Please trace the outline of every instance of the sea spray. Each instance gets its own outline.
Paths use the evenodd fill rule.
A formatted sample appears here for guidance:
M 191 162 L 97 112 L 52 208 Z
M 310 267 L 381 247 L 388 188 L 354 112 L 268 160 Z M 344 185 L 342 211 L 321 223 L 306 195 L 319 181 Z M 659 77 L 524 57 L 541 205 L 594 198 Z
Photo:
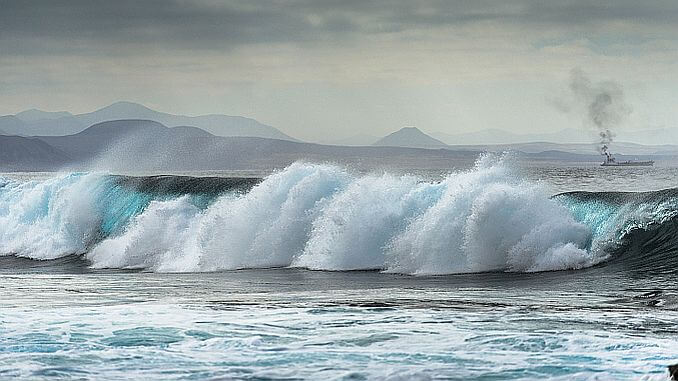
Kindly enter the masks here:
M 425 182 L 411 176 L 376 175 L 354 176 L 337 166 L 297 163 L 268 177 L 246 194 L 224 195 L 202 211 L 191 207 L 186 199 L 153 202 L 145 212 L 134 219 L 124 234 L 105 240 L 86 256 L 95 267 L 144 268 L 155 271 L 213 271 L 245 268 L 300 267 L 321 270 L 359 270 L 372 269 L 411 274 L 436 274 L 487 271 L 536 271 L 580 268 L 595 263 L 596 257 L 586 250 L 591 238 L 587 227 L 575 221 L 566 208 L 550 198 L 536 185 L 522 181 L 501 158 L 483 157 L 471 171 L 452 174 L 441 182 Z
M 584 268 L 614 257 L 616 251 L 625 244 L 627 236 L 639 230 L 651 230 L 676 218 L 678 207 L 678 191 L 619 194 L 615 193 L 572 193 L 549 197 L 539 184 L 526 181 L 513 170 L 509 159 L 484 155 L 471 170 L 451 174 L 439 181 L 425 181 L 415 176 L 384 174 L 357 175 L 337 165 L 296 163 L 259 181 L 167 177 L 131 178 L 99 174 L 70 174 L 39 181 L 20 182 L 4 178 L 0 184 L 0 254 L 46 260 L 81 253 L 95 268 L 136 268 L 162 272 L 213 271 L 248 268 L 297 267 L 318 270 L 376 270 L 417 275 L 499 271 L 526 272 Z M 660 231 L 664 240 L 671 236 L 668 225 Z
M 302 250 L 308 238 L 313 220 L 332 194 L 342 188 L 348 181 L 349 175 L 339 167 L 297 163 L 284 170 L 274 174 L 245 194 L 241 195 L 228 194 L 223 196 L 202 212 L 190 208 L 186 199 L 153 203 L 146 212 L 135 219 L 123 235 L 106 240 L 86 256 L 96 267 L 146 268 L 157 271 L 213 271 L 227 269 L 273 267 L 289 266 L 295 254 Z M 138 252 L 149 241 L 155 241 L 154 236 L 166 237 L 170 239 L 157 241 L 152 249 Z M 170 217 L 175 209 L 176 217 Z
M 432 184 L 418 181 L 416 177 L 406 176 L 399 177 L 386 174 L 381 176 L 367 176 L 356 179 L 345 189 L 337 194 L 323 209 L 318 218 L 314 220 L 312 233 L 301 255 L 293 261 L 292 266 L 323 270 L 350 270 L 383 269 L 385 261 L 385 249 L 390 240 L 407 226 L 411 219 L 420 214 L 438 200 L 444 187 L 442 183 Z
M 387 250 L 386 271 L 413 274 L 441 274 L 492 271 L 537 271 L 580 268 L 591 264 L 596 260 L 585 249 L 591 233 L 586 226 L 575 221 L 566 208 L 547 198 L 540 187 L 522 180 L 502 161 L 488 156 L 480 159 L 474 170 L 448 176 L 443 182 L 446 188 L 441 198 L 424 213 L 413 220 L 402 234 L 395 236 Z
M 118 268 L 143 268 L 159 270 L 164 266 L 166 270 L 178 268 L 191 269 L 196 265 L 190 260 L 196 258 L 181 250 L 191 248 L 187 243 L 195 241 L 195 232 L 191 227 L 191 222 L 195 220 L 200 211 L 197 207 L 191 204 L 188 197 L 184 196 L 177 199 L 166 201 L 153 201 L 142 214 L 138 215 L 125 230 L 123 234 L 104 240 L 86 255 L 95 267 Z M 189 259 L 189 263 L 184 262 Z
M 4 184 L 0 189 L 0 251 L 2 255 L 12 254 L 37 259 L 52 259 L 71 254 L 83 254 L 96 237 L 101 216 L 98 211 L 93 194 L 102 180 L 99 176 L 79 174 L 62 175 L 43 181 L 15 182 L 6 179 L 0 182 Z

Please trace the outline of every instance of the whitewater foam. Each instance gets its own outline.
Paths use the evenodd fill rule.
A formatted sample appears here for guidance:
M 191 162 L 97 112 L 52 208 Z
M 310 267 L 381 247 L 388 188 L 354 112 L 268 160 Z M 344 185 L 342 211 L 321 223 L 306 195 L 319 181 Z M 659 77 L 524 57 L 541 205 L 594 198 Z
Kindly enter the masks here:
M 179 267 L 189 269 L 192 264 L 181 261 L 187 256 L 181 256 L 174 254 L 181 251 L 192 238 L 190 222 L 199 214 L 199 209 L 190 203 L 187 196 L 175 200 L 167 201 L 153 201 L 144 212 L 136 217 L 125 230 L 123 234 L 104 240 L 91 250 L 86 256 L 92 262 L 94 267 L 105 268 L 143 268 L 160 271 L 169 264 L 173 264 L 174 268 Z
M 313 223 L 312 233 L 302 253 L 293 261 L 292 266 L 320 270 L 350 270 L 383 269 L 385 261 L 385 248 L 391 239 L 406 227 L 410 220 L 421 213 L 437 201 L 443 188 L 442 184 L 419 183 L 418 179 L 409 176 L 398 177 L 386 174 L 382 176 L 368 176 L 356 179 L 328 202 Z
M 484 157 L 471 171 L 452 174 L 441 182 L 425 182 L 413 176 L 354 176 L 338 166 L 297 163 L 268 177 L 245 194 L 225 194 L 203 210 L 196 208 L 186 197 L 165 201 L 153 201 L 144 212 L 133 219 L 122 234 L 105 239 L 86 255 L 95 268 L 142 268 L 154 271 L 214 271 L 246 268 L 299 267 L 320 270 L 378 270 L 410 274 L 440 274 L 491 271 L 538 271 L 582 268 L 599 262 L 602 257 L 588 250 L 592 239 L 589 228 L 576 220 L 565 206 L 547 196 L 539 186 L 521 180 L 502 160 Z
M 198 272 L 249 268 L 294 267 L 328 271 L 373 270 L 418 275 L 427 275 L 495 271 L 527 272 L 585 268 L 606 260 L 625 243 L 625 237 L 637 230 L 649 230 L 678 216 L 678 196 L 668 191 L 632 194 L 602 193 L 568 193 L 549 198 L 542 186 L 519 177 L 506 158 L 483 156 L 471 170 L 454 173 L 439 181 L 425 181 L 415 176 L 384 174 L 357 175 L 344 168 L 326 164 L 296 163 L 259 181 L 207 180 L 184 178 L 172 192 L 165 188 L 179 180 L 160 178 L 129 178 L 99 174 L 62 174 L 46 180 L 21 182 L 0 177 L 0 255 L 13 255 L 42 260 L 81 254 L 96 268 L 135 268 L 163 272 Z
M 302 250 L 307 240 L 312 221 L 317 213 L 332 194 L 345 185 L 349 177 L 345 171 L 333 166 L 304 164 L 299 163 L 271 176 L 244 195 L 227 194 L 218 199 L 203 212 L 191 207 L 187 198 L 152 203 L 147 211 L 135 218 L 128 229 L 121 235 L 104 241 L 86 256 L 97 267 L 146 268 L 157 271 L 212 271 L 228 269 L 278 267 L 289 266 L 295 254 Z M 146 242 L 153 242 L 149 249 Z M 153 237 L 168 237 L 159 240 Z
M 94 201 L 93 192 L 100 184 L 101 178 L 95 175 L 69 174 L 42 181 L 17 182 L 4 179 L 0 192 L 0 254 L 12 254 L 37 259 L 52 259 L 71 254 L 83 254 L 96 237 L 100 216 Z
M 594 263 L 595 258 L 585 250 L 591 234 L 586 226 L 574 220 L 567 209 L 546 197 L 538 185 L 522 181 L 502 161 L 494 162 L 489 158 L 482 158 L 472 171 L 449 176 L 444 181 L 446 189 L 439 201 L 410 224 L 404 233 L 394 238 L 388 250 L 387 271 L 413 274 L 439 274 L 490 271 L 538 271 L 580 268 Z
M 136 190 L 132 187 L 121 185 L 119 177 L 95 173 L 60 174 L 46 180 L 22 182 L 4 178 L 0 179 L 0 255 L 13 255 L 40 260 L 52 259 L 74 254 L 83 254 L 88 252 L 104 239 L 122 234 L 128 227 L 131 219 L 143 212 L 153 200 L 169 199 L 173 197 L 165 192 L 157 194 Z M 185 201 L 195 205 L 206 205 L 214 197 L 207 192 L 206 196 L 202 194 L 187 196 Z

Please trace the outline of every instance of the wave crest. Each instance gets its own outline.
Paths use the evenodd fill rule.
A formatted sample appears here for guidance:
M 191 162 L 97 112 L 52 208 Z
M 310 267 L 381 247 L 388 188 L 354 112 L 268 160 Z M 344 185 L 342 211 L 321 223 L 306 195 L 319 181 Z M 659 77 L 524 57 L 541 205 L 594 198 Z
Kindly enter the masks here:
M 483 156 L 472 170 L 450 174 L 439 182 L 423 181 L 415 176 L 377 175 L 357 175 L 335 165 L 296 163 L 260 181 L 210 178 L 204 179 L 158 177 L 130 178 L 93 174 L 69 174 L 42 181 L 18 182 L 0 178 L 0 244 L 0 253 L 46 260 L 72 254 L 83 254 L 95 268 L 136 268 L 162 272 L 192 272 L 275 267 L 298 267 L 319 270 L 373 270 L 418 275 L 500 271 L 528 272 L 585 268 L 606 260 L 628 244 L 628 236 L 672 221 L 676 216 L 678 196 L 665 194 L 568 193 L 549 198 L 539 184 L 527 182 L 515 174 L 504 158 Z M 674 231 L 668 228 L 661 230 L 662 248 L 671 247 L 667 241 Z M 660 240 L 646 233 L 647 240 Z
M 106 239 L 87 255 L 94 267 L 144 268 L 156 271 L 213 271 L 245 268 L 298 267 L 320 270 L 358 270 L 373 269 L 410 274 L 440 274 L 485 271 L 535 271 L 580 268 L 595 263 L 596 258 L 585 249 L 591 235 L 586 226 L 575 221 L 566 208 L 546 196 L 538 186 L 521 181 L 502 161 L 483 158 L 473 170 L 451 175 L 439 182 L 425 182 L 413 176 L 374 175 L 355 176 L 336 166 L 298 163 L 268 177 L 244 195 L 223 195 L 203 211 L 194 208 L 183 198 L 152 203 L 144 213 L 135 218 L 123 234 Z

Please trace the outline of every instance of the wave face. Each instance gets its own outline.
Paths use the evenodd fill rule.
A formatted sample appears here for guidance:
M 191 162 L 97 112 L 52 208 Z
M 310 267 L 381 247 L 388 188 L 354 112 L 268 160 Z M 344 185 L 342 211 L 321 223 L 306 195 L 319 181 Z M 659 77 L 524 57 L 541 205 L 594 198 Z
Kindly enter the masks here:
M 248 268 L 299 267 L 317 270 L 373 270 L 418 275 L 499 271 L 530 272 L 584 268 L 622 257 L 635 244 L 634 261 L 646 254 L 673 261 L 673 241 L 677 191 L 623 194 L 617 193 L 568 193 L 550 197 L 539 185 L 522 180 L 503 159 L 485 155 L 470 171 L 452 174 L 438 182 L 427 182 L 413 176 L 377 175 L 358 176 L 336 165 L 297 163 L 262 180 L 163 176 L 139 178 L 92 174 L 70 174 L 43 181 L 15 182 L 0 179 L 0 253 L 38 259 L 51 259 L 80 253 L 96 268 L 133 268 L 164 272 L 198 272 Z
M 678 219 L 678 189 L 668 189 L 652 192 L 569 192 L 554 196 L 554 199 L 566 206 L 572 213 L 576 220 L 586 225 L 591 229 L 594 239 L 589 247 L 591 251 L 606 253 L 611 265 L 622 266 L 631 270 L 675 273 L 678 268 Z

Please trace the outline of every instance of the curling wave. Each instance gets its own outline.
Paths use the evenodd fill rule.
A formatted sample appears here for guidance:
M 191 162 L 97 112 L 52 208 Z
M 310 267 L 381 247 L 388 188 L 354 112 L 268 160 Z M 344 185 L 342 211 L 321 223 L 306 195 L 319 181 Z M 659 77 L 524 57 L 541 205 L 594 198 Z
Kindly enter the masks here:
M 190 272 L 273 267 L 299 267 L 317 270 L 376 270 L 417 275 L 499 271 L 527 272 L 586 268 L 620 256 L 620 251 L 641 239 L 648 244 L 663 242 L 661 256 L 672 249 L 672 230 L 666 231 L 676 216 L 675 192 L 623 194 L 609 193 L 569 193 L 549 197 L 539 185 L 522 180 L 501 158 L 485 156 L 469 171 L 452 174 L 438 182 L 426 182 L 412 176 L 378 175 L 356 176 L 345 169 L 333 165 L 297 163 L 262 180 L 176 177 L 170 176 L 135 178 L 95 174 L 70 174 L 43 181 L 19 182 L 0 179 L 0 253 L 38 259 L 49 259 L 80 253 L 96 268 L 133 268 L 169 272 Z

